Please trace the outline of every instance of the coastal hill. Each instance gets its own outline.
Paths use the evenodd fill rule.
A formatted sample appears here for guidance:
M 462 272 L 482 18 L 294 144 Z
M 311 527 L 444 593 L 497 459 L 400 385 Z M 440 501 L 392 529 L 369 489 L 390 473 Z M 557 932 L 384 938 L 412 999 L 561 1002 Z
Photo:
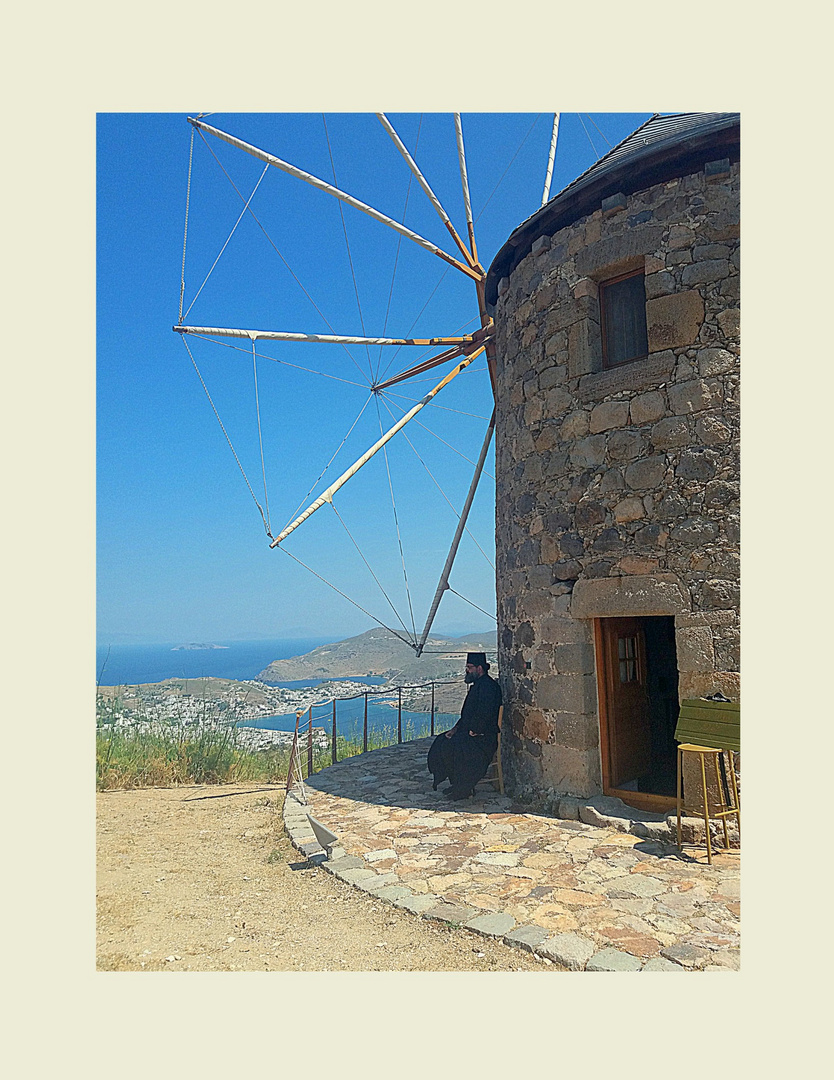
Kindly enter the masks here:
M 256 678 L 265 682 L 278 682 L 370 676 L 382 677 L 394 683 L 422 682 L 463 676 L 466 651 L 485 651 L 490 664 L 495 664 L 496 632 L 450 638 L 433 635 L 428 638 L 423 655 L 417 659 L 412 648 L 384 628 L 374 628 L 358 636 L 322 646 L 300 656 L 273 661 Z

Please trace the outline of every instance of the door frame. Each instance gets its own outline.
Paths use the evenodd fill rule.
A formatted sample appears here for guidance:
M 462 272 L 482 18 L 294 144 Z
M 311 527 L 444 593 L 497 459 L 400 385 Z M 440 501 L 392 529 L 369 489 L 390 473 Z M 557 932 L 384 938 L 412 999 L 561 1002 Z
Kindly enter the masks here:
M 593 621 L 598 699 L 602 785 L 604 794 L 621 799 L 624 803 L 637 809 L 658 813 L 670 812 L 676 809 L 676 801 L 674 797 L 615 788 L 611 783 L 611 734 L 614 722 L 607 682 L 606 653 L 603 636 L 602 617 L 595 617 Z M 624 617 L 640 619 L 644 616 L 629 615 Z

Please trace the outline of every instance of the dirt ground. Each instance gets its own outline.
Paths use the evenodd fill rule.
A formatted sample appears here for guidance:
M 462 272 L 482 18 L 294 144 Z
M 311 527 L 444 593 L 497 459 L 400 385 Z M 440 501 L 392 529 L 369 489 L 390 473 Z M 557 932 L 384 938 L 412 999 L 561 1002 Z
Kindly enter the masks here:
M 107 971 L 555 971 L 547 962 L 501 943 L 422 918 L 361 892 L 318 867 L 307 867 L 282 830 L 282 788 L 253 785 L 223 785 L 104 792 L 97 795 L 97 970 Z

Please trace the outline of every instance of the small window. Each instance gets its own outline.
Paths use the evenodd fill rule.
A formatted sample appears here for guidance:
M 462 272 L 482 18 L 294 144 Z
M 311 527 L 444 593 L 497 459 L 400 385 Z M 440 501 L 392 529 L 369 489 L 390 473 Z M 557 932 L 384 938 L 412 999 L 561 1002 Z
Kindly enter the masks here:
M 618 638 L 618 653 L 620 682 L 625 683 L 638 681 L 637 662 L 637 639 L 634 637 Z
M 644 272 L 638 271 L 601 284 L 599 288 L 599 298 L 602 332 L 603 368 L 611 368 L 644 357 L 648 354 L 648 344 L 645 306 L 646 302 Z

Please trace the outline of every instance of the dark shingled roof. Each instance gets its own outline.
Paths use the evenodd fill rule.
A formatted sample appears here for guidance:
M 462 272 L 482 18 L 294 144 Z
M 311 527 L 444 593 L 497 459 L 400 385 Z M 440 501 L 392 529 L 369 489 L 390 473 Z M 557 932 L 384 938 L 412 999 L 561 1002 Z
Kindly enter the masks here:
M 620 192 L 629 194 L 701 168 L 706 161 L 727 157 L 738 161 L 740 144 L 740 118 L 738 113 L 688 113 L 673 115 L 655 115 L 610 151 L 514 230 L 491 264 L 486 281 L 486 299 L 490 308 L 496 303 L 498 281 L 509 274 L 530 251 L 534 241 L 541 236 L 550 235 L 598 209 L 603 199 Z

